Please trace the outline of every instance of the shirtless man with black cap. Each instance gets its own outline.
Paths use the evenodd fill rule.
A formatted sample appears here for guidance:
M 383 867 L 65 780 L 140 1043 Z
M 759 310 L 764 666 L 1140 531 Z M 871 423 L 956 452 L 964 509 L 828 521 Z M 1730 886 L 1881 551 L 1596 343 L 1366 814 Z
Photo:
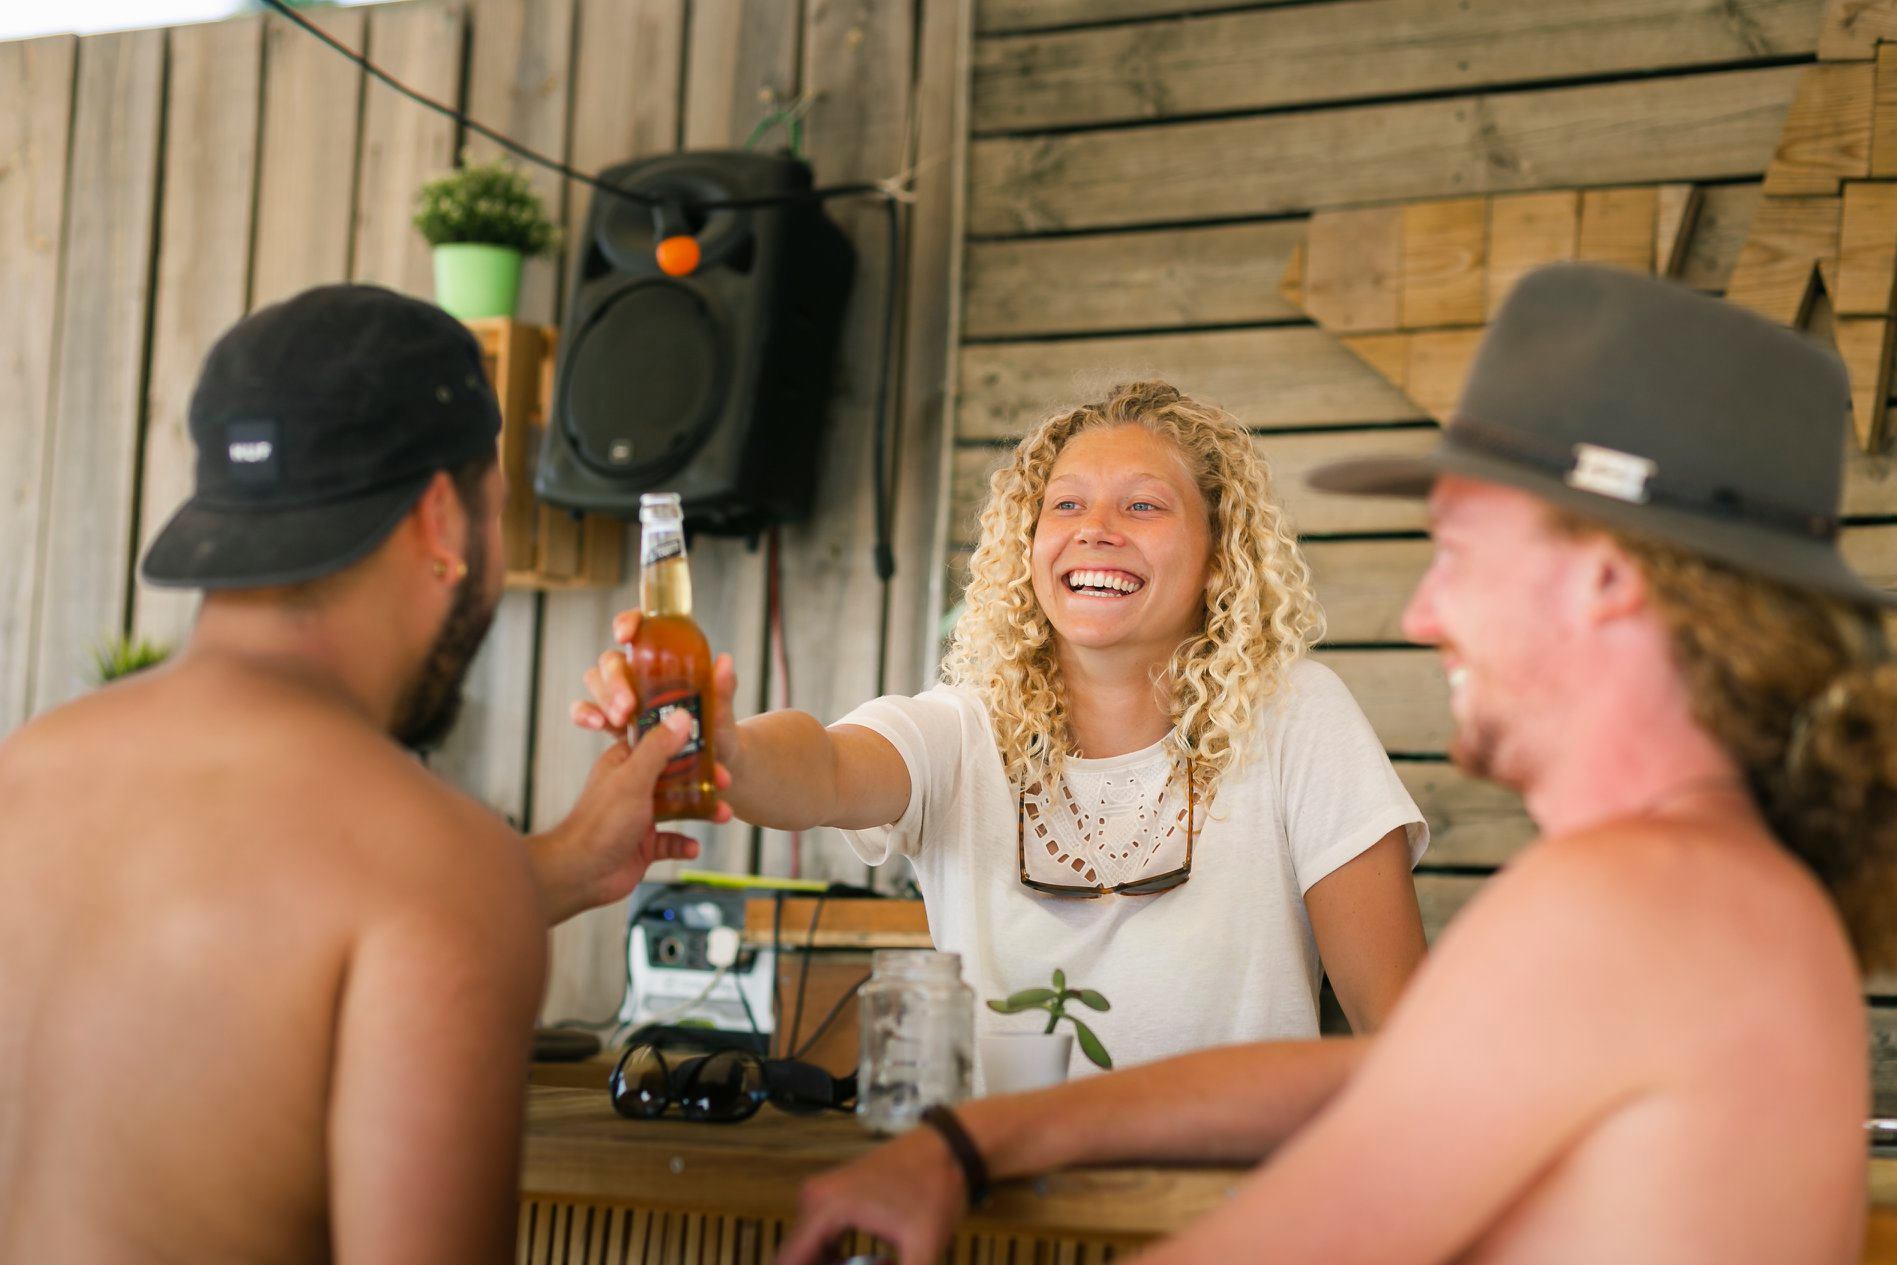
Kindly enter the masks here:
M 1523 279 L 1487 332 L 1459 406 L 1430 458 L 1354 463 L 1317 472 L 1314 483 L 1333 492 L 1427 497 L 1436 556 L 1405 611 L 1405 635 L 1438 649 L 1449 678 L 1457 763 L 1521 792 L 1543 836 L 1492 880 L 1448 930 L 1378 1036 L 1366 1040 L 1228 1047 L 1017 1097 L 973 1102 L 810 1184 L 781 1265 L 810 1265 L 840 1230 L 854 1226 L 895 1241 L 904 1265 L 934 1261 L 959 1215 L 990 1181 L 1074 1164 L 1157 1159 L 1263 1162 L 1218 1209 L 1139 1260 L 1404 1265 L 1446 1261 L 1847 1265 L 1860 1259 L 1866 1204 L 1866 1038 L 1859 971 L 1897 958 L 1897 674 L 1878 617 L 1897 597 L 1863 583 L 1842 560 L 1835 540 L 1849 391 L 1836 356 L 1799 335 L 1672 284 L 1596 266 L 1559 264 Z
M 472 336 L 438 308 L 370 286 L 329 286 L 244 319 L 210 353 L 190 407 L 197 489 L 153 544 L 143 563 L 147 581 L 206 591 L 197 627 L 173 662 L 35 719 L 0 746 L 0 1261 L 504 1261 L 513 1253 L 518 1153 L 530 1034 L 542 991 L 548 923 L 627 894 L 653 860 L 694 854 L 691 841 L 652 830 L 652 782 L 682 735 L 664 728 L 603 754 L 574 814 L 548 834 L 523 841 L 484 807 L 430 775 L 409 753 L 443 737 L 501 591 L 499 413 Z

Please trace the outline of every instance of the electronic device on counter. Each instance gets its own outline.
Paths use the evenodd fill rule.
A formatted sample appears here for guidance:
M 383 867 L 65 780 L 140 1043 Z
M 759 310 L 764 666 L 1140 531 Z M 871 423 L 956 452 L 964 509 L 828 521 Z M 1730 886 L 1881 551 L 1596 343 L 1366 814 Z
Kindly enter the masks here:
M 626 941 L 628 988 L 619 1016 L 624 1024 L 648 1035 L 721 1046 L 727 1045 L 765 1053 L 774 1027 L 772 985 L 775 957 L 769 948 L 744 948 L 741 939 L 747 901 L 758 898 L 740 889 L 689 882 L 647 882 L 634 889 Z

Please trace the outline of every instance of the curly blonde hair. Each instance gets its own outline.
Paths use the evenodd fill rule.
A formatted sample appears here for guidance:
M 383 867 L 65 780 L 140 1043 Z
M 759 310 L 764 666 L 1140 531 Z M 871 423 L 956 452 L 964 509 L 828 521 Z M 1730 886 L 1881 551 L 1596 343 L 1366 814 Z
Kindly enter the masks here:
M 1064 446 L 1083 431 L 1136 425 L 1173 443 L 1207 504 L 1212 546 L 1204 616 L 1199 628 L 1174 651 L 1159 678 L 1169 685 L 1172 732 L 1167 739 L 1176 767 L 1192 767 L 1196 793 L 1209 803 L 1222 776 L 1240 761 L 1244 736 L 1281 687 L 1292 664 L 1322 635 L 1323 619 L 1295 536 L 1271 494 L 1270 473 L 1243 426 L 1227 412 L 1191 399 L 1164 382 L 1144 381 L 1115 386 L 1104 399 L 1050 415 L 1027 435 L 991 479 L 965 599 L 943 667 L 946 680 L 975 690 L 987 707 L 1007 775 L 1017 787 L 1051 784 L 1074 753 L 1062 680 L 1050 626 L 1033 592 L 1030 559 L 1046 483 Z

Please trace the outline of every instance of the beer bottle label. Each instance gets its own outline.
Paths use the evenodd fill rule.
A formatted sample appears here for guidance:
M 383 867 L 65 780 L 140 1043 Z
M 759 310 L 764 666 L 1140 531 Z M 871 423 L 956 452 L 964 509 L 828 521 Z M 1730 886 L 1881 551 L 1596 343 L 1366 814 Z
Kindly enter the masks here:
M 674 711 L 685 711 L 691 718 L 691 728 L 685 742 L 667 763 L 668 772 L 687 765 L 704 749 L 702 726 L 702 712 L 701 697 L 697 692 L 677 691 L 656 695 L 650 706 L 639 715 L 637 722 L 637 734 L 642 737 L 653 728 L 660 724 Z
M 685 544 L 683 535 L 675 531 L 647 531 L 642 538 L 642 565 L 651 566 L 670 559 L 685 556 Z

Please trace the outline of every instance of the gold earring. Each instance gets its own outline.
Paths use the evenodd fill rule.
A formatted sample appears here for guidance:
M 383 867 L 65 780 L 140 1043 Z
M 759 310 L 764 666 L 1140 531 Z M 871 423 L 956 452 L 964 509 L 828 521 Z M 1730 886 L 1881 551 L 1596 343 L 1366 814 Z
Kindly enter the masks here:
M 465 579 L 469 573 L 469 567 L 465 560 L 461 560 L 456 563 L 455 579 L 458 582 Z
M 434 561 L 432 569 L 435 579 L 445 579 L 447 574 L 447 568 L 445 563 L 438 559 Z

